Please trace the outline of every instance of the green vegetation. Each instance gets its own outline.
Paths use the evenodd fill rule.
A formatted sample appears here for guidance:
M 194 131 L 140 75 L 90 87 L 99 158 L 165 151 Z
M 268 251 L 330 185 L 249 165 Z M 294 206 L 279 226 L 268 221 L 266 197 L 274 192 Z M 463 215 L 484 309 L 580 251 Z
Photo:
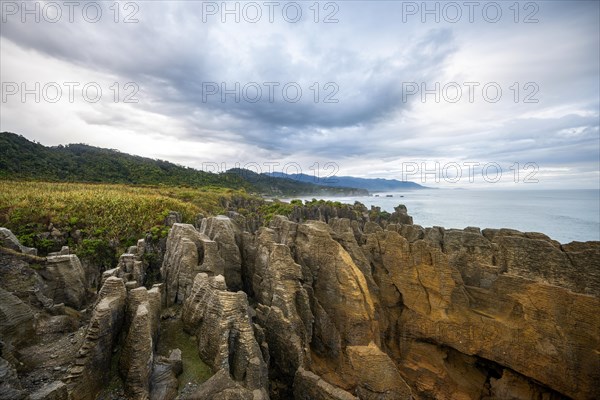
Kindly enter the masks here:
M 260 215 L 264 218 L 265 223 L 269 223 L 275 215 L 289 216 L 298 205 L 297 203 L 290 203 L 282 202 L 276 199 L 271 202 L 266 203 L 260 207 L 259 211 Z M 294 202 L 299 201 L 301 206 L 301 200 L 294 200 Z
M 0 181 L 0 225 L 11 229 L 24 245 L 38 248 L 40 254 L 60 250 L 61 244 L 67 244 L 75 249 L 77 254 L 107 268 L 115 264 L 117 255 L 148 233 L 157 240 L 166 236 L 168 231 L 163 222 L 169 211 L 179 212 L 184 222 L 192 223 L 197 214 L 214 215 L 225 212 L 225 205 L 234 201 L 241 202 L 247 200 L 262 201 L 243 192 L 231 189 L 211 187 L 197 189 L 182 187 L 113 185 L 70 183 Z M 53 229 L 62 241 L 47 233 Z
M 64 146 L 48 147 L 32 142 L 21 136 L 3 131 L 0 135 L 0 179 L 63 182 L 73 182 L 176 186 L 194 189 L 210 187 L 231 188 L 264 195 L 292 196 L 305 194 L 331 195 L 338 194 L 367 194 L 367 190 L 362 190 L 338 187 L 334 188 L 296 181 L 291 179 L 272 177 L 243 169 L 234 169 L 218 174 L 201 171 L 160 160 L 156 160 L 122 153 L 116 150 L 99 148 L 83 144 L 71 144 Z M 185 200 L 182 193 L 179 200 Z
M 122 153 L 116 150 L 104 149 L 81 144 L 71 144 L 66 146 L 48 147 L 32 142 L 21 136 L 3 131 L 0 135 L 0 178 L 11 179 L 30 179 L 52 181 L 140 184 L 154 185 L 167 183 L 174 186 L 200 186 L 217 185 L 222 187 L 239 188 L 247 186 L 239 176 L 228 174 L 213 174 L 181 166 L 161 160 L 155 160 Z
M 305 200 L 304 203 L 299 199 L 292 199 L 289 203 L 274 199 L 270 202 L 267 202 L 258 208 L 258 212 L 265 224 L 269 223 L 275 215 L 280 215 L 290 217 L 295 210 L 301 208 L 311 208 L 328 207 L 351 211 L 356 217 L 360 217 L 360 212 L 356 210 L 353 206 L 337 201 L 318 199 L 313 198 L 312 200 Z M 374 219 L 380 217 L 389 218 L 390 214 L 384 211 L 373 210 L 369 212 L 371 218 Z
M 167 319 L 162 321 L 160 325 L 160 339 L 157 351 L 160 355 L 168 356 L 171 349 L 179 348 L 182 352 L 183 373 L 178 378 L 180 393 L 187 383 L 194 385 L 198 385 L 209 379 L 214 374 L 209 366 L 202 361 L 198 352 L 198 346 L 194 337 L 187 334 L 184 329 L 181 318 L 175 319 Z

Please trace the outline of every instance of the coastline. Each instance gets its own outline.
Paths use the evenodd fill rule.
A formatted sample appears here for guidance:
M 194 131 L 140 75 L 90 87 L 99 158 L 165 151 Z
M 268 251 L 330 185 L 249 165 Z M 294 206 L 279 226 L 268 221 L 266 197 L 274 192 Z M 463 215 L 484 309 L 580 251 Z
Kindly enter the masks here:
M 358 201 L 369 207 L 380 207 L 382 211 L 392 212 L 395 206 L 402 204 L 406 206 L 415 223 L 424 226 L 441 226 L 447 229 L 462 229 L 469 226 L 479 226 L 483 228 L 505 229 L 513 229 L 525 232 L 540 232 L 562 243 L 568 243 L 574 241 L 600 241 L 600 214 L 598 207 L 600 200 L 600 191 L 593 189 L 559 190 L 548 189 L 542 190 L 505 190 L 497 189 L 489 190 L 467 189 L 463 190 L 451 189 L 420 189 L 400 192 L 375 192 L 368 196 L 346 196 L 326 197 L 310 196 L 298 197 L 302 200 L 310 200 L 314 197 L 351 204 Z M 281 201 L 291 201 L 291 197 Z M 394 197 L 386 197 L 389 193 Z

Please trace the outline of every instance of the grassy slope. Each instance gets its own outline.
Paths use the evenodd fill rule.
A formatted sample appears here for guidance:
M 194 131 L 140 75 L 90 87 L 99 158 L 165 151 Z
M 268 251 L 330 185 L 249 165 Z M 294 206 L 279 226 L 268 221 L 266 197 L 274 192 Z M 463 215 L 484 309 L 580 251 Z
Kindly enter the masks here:
M 61 245 L 69 245 L 72 251 L 96 265 L 106 268 L 114 266 L 119 255 L 149 233 L 151 239 L 157 240 L 167 235 L 168 230 L 164 225 L 165 218 L 171 210 L 181 213 L 183 222 L 192 224 L 199 213 L 209 216 L 225 213 L 227 209 L 233 209 L 257 224 L 268 224 L 274 215 L 290 215 L 298 207 L 316 207 L 324 205 L 339 208 L 349 207 L 338 202 L 318 200 L 306 201 L 294 200 L 290 203 L 268 201 L 240 190 L 207 186 L 202 188 L 113 184 L 62 183 L 50 182 L 11 181 L 0 179 L 0 224 L 14 232 L 24 245 L 37 248 L 42 255 L 59 250 Z M 54 240 L 49 234 L 51 225 L 62 234 L 60 240 Z
M 114 184 L 92 184 L 5 181 L 0 180 L 0 225 L 11 229 L 22 241 L 25 245 L 37 247 L 43 252 L 56 250 L 49 239 L 40 238 L 38 234 L 48 231 L 49 224 L 53 224 L 56 228 L 74 238 L 76 229 L 81 232 L 83 241 L 67 243 L 82 250 L 80 244 L 95 245 L 108 244 L 117 250 L 122 251 L 150 231 L 160 236 L 166 233 L 161 227 L 165 217 L 169 211 L 176 211 L 182 214 L 184 222 L 193 222 L 194 217 L 199 213 L 214 215 L 223 212 L 223 202 L 234 197 L 251 198 L 244 192 L 231 189 L 211 187 L 196 189 L 182 187 L 146 186 L 137 186 Z

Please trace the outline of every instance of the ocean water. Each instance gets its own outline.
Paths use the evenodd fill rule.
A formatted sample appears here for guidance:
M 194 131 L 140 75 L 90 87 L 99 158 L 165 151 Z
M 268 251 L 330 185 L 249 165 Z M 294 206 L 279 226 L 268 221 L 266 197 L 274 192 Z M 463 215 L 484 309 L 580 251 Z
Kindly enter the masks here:
M 600 240 L 600 190 L 462 190 L 424 189 L 410 191 L 387 193 L 373 193 L 373 196 L 324 198 L 352 204 L 357 200 L 369 207 L 373 205 L 380 206 L 382 210 L 390 212 L 399 204 L 404 204 L 415 223 L 426 227 L 437 226 L 462 229 L 468 226 L 476 226 L 482 228 L 510 228 L 530 232 L 541 232 L 562 243 L 578 241 Z

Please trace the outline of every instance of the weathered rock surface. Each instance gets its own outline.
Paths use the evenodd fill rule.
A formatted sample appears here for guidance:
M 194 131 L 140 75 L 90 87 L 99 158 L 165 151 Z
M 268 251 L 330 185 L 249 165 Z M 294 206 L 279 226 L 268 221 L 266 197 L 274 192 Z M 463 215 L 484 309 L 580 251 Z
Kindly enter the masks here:
M 264 398 L 268 398 L 267 389 L 268 378 L 267 367 L 261 349 L 254 335 L 254 329 L 248 313 L 249 308 L 246 294 L 242 292 L 227 292 L 224 276 L 209 277 L 206 273 L 199 273 L 196 277 L 190 294 L 184 303 L 182 317 L 186 330 L 197 337 L 200 357 L 217 372 L 222 370 L 229 375 L 233 381 L 237 382 L 251 392 L 258 390 Z
M 296 373 L 294 383 L 294 399 L 299 400 L 311 400 L 315 399 L 330 400 L 357 400 L 359 399 L 348 392 L 330 384 L 317 375 L 300 367 Z
M 207 381 L 194 393 L 190 396 L 186 397 L 190 400 L 265 400 L 269 398 L 264 396 L 264 392 L 257 389 L 253 391 L 250 390 L 231 378 L 230 374 L 225 370 L 219 370 L 216 374 Z
M 153 348 L 151 318 L 147 307 L 148 303 L 146 302 L 138 306 L 131 322 L 131 326 L 128 333 L 120 360 L 120 365 L 121 373 L 124 377 L 125 388 L 128 398 L 133 399 L 148 399 L 150 396 L 150 378 L 152 370 L 153 360 Z
M 274 217 L 268 227 L 241 232 L 255 223 L 231 212 L 230 217 L 198 217 L 196 227 L 179 223 L 181 217 L 173 213 L 167 220 L 172 229 L 162 244 L 165 254 L 160 273 L 164 283 L 146 289 L 159 270 L 149 273 L 144 240 L 128 249 L 115 269 L 105 272 L 95 303 L 85 311 L 86 285 L 90 278 L 74 256 L 65 254 L 42 258 L 25 254 L 13 236 L 3 233 L 0 259 L 0 398 L 94 399 L 107 382 L 112 361 L 123 378 L 125 397 L 135 399 L 291 399 L 371 400 L 404 399 L 600 399 L 600 242 L 559 244 L 543 234 L 470 227 L 463 230 L 415 226 L 405 207 L 399 206 L 392 215 L 381 220 L 379 210 L 358 205 L 339 209 L 323 203 L 307 207 L 296 207 L 291 218 Z M 179 393 L 177 375 L 182 372 L 182 353 L 175 348 L 168 357 L 155 354 L 162 307 L 182 303 L 181 316 L 186 331 L 195 337 L 198 353 L 216 374 L 192 393 Z M 44 366 L 25 378 L 20 375 L 38 360 Z M 32 337 L 51 335 L 46 342 L 28 344 Z M 168 318 L 179 318 L 179 306 L 172 307 Z
M 18 347 L 25 343 L 31 341 L 35 333 L 34 324 L 34 316 L 30 307 L 21 300 L 0 287 L 0 338 L 3 342 L 3 353 L 8 352 L 14 347 Z
M 349 374 L 354 374 L 354 381 L 358 383 L 355 391 L 359 398 L 367 400 L 384 399 L 412 399 L 412 394 L 411 389 L 401 376 L 396 366 L 387 354 L 386 354 L 373 343 L 371 343 L 367 346 L 350 346 L 346 348 L 349 365 L 347 369 Z
M 66 400 L 69 398 L 68 395 L 67 385 L 60 381 L 55 381 L 45 385 L 30 396 L 30 400 Z
M 160 287 L 155 287 L 149 291 L 144 287 L 139 287 L 128 292 L 125 323 L 127 332 L 120 360 L 120 371 L 125 384 L 125 391 L 130 399 L 146 399 L 150 397 L 151 376 L 153 372 L 154 351 L 156 342 L 158 338 L 158 332 L 161 308 L 161 298 Z
M 0 357 L 0 400 L 9 400 L 24 399 L 27 397 L 27 393 L 22 388 L 15 369 L 8 361 Z
M 378 322 L 375 318 L 375 305 L 364 275 L 341 245 L 332 239 L 330 226 L 320 222 L 308 222 L 298 226 L 295 244 L 297 261 L 304 267 L 303 281 L 310 284 L 311 307 L 314 317 L 313 334 L 311 348 L 317 359 L 313 361 L 312 370 L 329 382 L 337 385 L 346 390 L 357 391 L 367 398 L 410 398 L 410 389 L 403 381 L 392 361 L 379 348 L 380 338 Z M 389 383 L 395 379 L 394 384 L 385 389 L 373 383 L 385 375 L 377 377 L 372 375 L 373 371 L 382 371 L 382 364 L 389 368 L 388 377 L 384 382 Z
M 69 255 L 70 253 L 70 248 L 67 246 L 62 246 L 61 250 L 60 251 L 48 253 L 49 258 L 51 256 Z
M 123 279 L 127 288 L 133 289 L 141 286 L 145 283 L 148 264 L 143 258 L 146 251 L 146 245 L 145 240 L 140 239 L 135 246 L 131 246 L 126 252 L 120 256 L 117 266 L 114 268 L 103 272 L 101 280 L 102 284 L 110 277 L 117 277 Z
M 175 349 L 170 352 L 169 357 L 159 356 L 154 359 L 153 367 L 150 384 L 150 400 L 168 400 L 176 398 L 178 390 L 178 384 L 177 377 L 182 371 L 182 354 L 179 349 Z
M 85 273 L 80 261 L 76 255 L 60 255 L 47 257 L 46 261 L 45 268 L 39 270 L 38 272 L 45 281 L 47 288 L 47 296 L 55 301 L 55 303 L 63 303 L 74 308 L 79 309 L 85 301 L 86 295 L 86 280 Z
M 299 367 L 306 365 L 310 356 L 309 346 L 312 336 L 312 329 L 313 317 L 310 307 L 310 300 L 305 288 L 301 285 L 302 273 L 300 265 L 296 264 L 292 257 L 288 246 L 275 242 L 275 231 L 264 228 L 258 232 L 257 243 L 252 284 L 256 299 L 259 303 L 257 313 L 259 323 L 265 330 L 266 339 L 269 344 L 273 375 L 279 375 L 291 380 Z
M 67 381 L 72 397 L 80 399 L 94 399 L 97 393 L 107 381 L 114 346 L 124 320 L 127 293 L 122 279 L 114 277 L 109 277 L 100 290 L 86 334 L 84 342 L 80 349 L 74 366 L 70 367 Z
M 554 390 L 575 398 L 593 398 L 598 394 L 596 385 L 591 383 L 599 381 L 600 359 L 598 355 L 600 318 L 598 312 L 600 305 L 598 297 L 572 292 L 578 286 L 563 270 L 568 259 L 559 247 L 540 235 L 518 235 L 512 232 L 494 232 L 491 242 L 480 234 L 468 231 L 444 232 L 429 239 L 410 242 L 395 232 L 386 231 L 374 234 L 368 238 L 366 247 L 371 252 L 379 248 L 381 268 L 375 269 L 388 276 L 401 295 L 403 309 L 397 327 L 401 349 L 396 355 L 400 369 L 423 394 L 444 398 L 448 395 L 438 391 L 442 384 L 432 385 L 429 365 L 435 365 L 434 350 L 428 360 L 423 355 L 421 341 L 434 343 L 438 346 L 448 347 L 466 355 L 488 360 L 507 368 L 509 375 L 514 371 L 547 386 L 546 393 Z M 416 373 L 415 359 L 424 360 L 422 375 Z M 476 381 L 476 368 L 470 368 Z M 566 288 L 555 286 L 561 282 Z
M 376 336 L 377 323 L 374 319 L 374 305 L 363 274 L 343 247 L 332 239 L 329 226 L 321 222 L 310 221 L 299 226 L 295 243 L 297 260 L 305 272 L 302 277 L 312 288 L 311 298 L 316 322 L 313 347 L 317 350 L 335 357 L 340 354 L 342 345 L 367 345 L 372 341 L 380 341 Z
M 5 247 L 18 252 L 31 255 L 37 255 L 37 249 L 28 247 L 21 245 L 18 239 L 9 229 L 0 226 L 0 246 Z
M 204 272 L 214 275 L 224 275 L 225 263 L 219 253 L 217 243 L 211 240 L 205 235 L 197 231 L 193 225 L 174 223 L 167 238 L 167 247 L 161 271 L 165 286 L 167 305 L 182 303 L 190 293 L 194 279 L 197 273 Z
M 243 289 L 242 281 L 241 256 L 238 244 L 241 241 L 239 228 L 227 216 L 218 216 L 203 219 L 201 224 L 200 231 L 212 240 L 217 243 L 218 252 L 224 262 L 224 269 L 223 274 L 225 278 L 227 286 L 230 291 L 237 291 Z

